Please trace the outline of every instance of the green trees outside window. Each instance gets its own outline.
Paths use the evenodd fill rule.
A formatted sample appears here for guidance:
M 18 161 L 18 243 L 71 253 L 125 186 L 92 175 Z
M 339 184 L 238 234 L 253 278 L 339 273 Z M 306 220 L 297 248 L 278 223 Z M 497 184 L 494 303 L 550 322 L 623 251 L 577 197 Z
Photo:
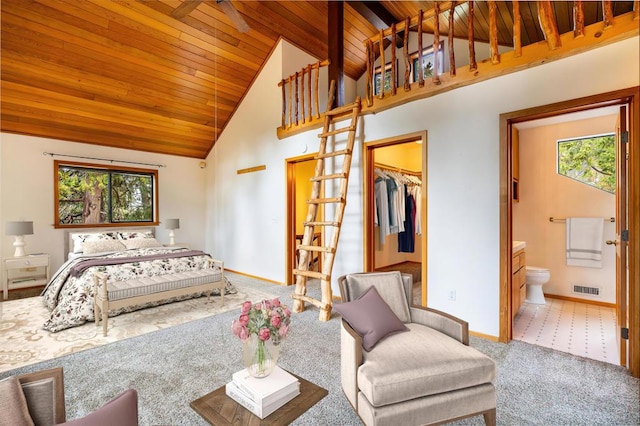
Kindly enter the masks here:
M 616 161 L 615 138 L 614 133 L 591 137 L 558 141 L 558 173 L 596 188 L 612 193 L 616 192 Z
M 90 225 L 95 226 L 114 224 L 120 225 L 134 223 L 152 224 L 157 221 L 155 211 L 157 188 L 157 170 L 123 168 L 113 168 L 97 165 L 55 161 L 55 167 L 57 174 L 56 185 L 56 226 Z

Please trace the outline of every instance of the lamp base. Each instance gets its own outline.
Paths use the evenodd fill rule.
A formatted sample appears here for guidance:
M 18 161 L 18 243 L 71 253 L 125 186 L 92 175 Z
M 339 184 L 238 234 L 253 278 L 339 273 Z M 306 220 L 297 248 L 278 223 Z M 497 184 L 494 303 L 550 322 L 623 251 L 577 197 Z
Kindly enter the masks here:
M 14 257 L 22 257 L 26 256 L 26 253 L 24 248 L 25 244 L 24 240 L 24 236 L 15 236 L 15 240 L 13 244 L 15 248 Z
M 175 244 L 174 237 L 175 237 L 174 232 L 174 230 L 170 230 L 169 234 L 170 242 L 169 240 L 169 245 L 172 246 Z

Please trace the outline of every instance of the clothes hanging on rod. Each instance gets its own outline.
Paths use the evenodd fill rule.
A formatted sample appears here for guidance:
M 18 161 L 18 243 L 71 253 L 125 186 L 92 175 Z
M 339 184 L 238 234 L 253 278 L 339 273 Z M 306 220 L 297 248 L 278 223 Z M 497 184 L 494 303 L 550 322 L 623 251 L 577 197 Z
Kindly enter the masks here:
M 398 234 L 398 252 L 414 252 L 416 234 L 421 235 L 421 226 L 419 202 L 421 198 L 421 181 L 417 176 L 386 168 L 376 167 L 374 171 L 375 176 L 374 223 L 378 228 L 380 245 L 384 244 L 387 235 Z

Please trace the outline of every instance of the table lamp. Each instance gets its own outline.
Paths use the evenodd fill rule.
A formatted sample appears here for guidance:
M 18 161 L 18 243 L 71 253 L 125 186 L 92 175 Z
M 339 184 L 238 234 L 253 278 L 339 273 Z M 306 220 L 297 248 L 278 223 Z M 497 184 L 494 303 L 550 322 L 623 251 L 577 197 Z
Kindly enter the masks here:
M 29 221 L 10 221 L 6 223 L 5 234 L 15 236 L 15 240 L 13 245 L 15 249 L 14 257 L 22 257 L 26 255 L 24 248 L 25 244 L 24 239 L 24 235 L 33 235 L 33 222 Z
M 174 237 L 175 236 L 174 231 L 175 229 L 179 229 L 179 219 L 167 219 L 166 222 L 166 229 L 170 229 L 169 236 L 170 240 L 169 244 L 173 245 L 175 244 Z

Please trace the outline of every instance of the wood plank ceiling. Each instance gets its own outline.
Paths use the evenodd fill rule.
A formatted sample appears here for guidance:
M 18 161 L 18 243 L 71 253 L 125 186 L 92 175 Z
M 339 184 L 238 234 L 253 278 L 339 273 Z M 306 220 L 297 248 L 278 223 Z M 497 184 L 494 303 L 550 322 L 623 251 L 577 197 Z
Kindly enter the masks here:
M 327 1 L 230 1 L 250 28 L 243 34 L 215 0 L 183 0 L 187 5 L 181 0 L 1 0 L 1 131 L 6 132 L 196 158 L 206 157 L 278 40 L 283 37 L 321 60 L 328 58 Z M 433 8 L 434 1 L 384 1 L 380 2 L 346 2 L 344 9 L 344 74 L 356 80 L 365 72 L 365 53 L 363 40 L 376 34 L 381 26 Z M 538 25 L 536 1 L 521 2 L 523 45 L 544 39 Z M 499 1 L 499 42 L 504 45 L 512 44 L 512 5 L 510 1 Z M 475 29 L 477 41 L 488 40 L 488 8 L 486 2 L 476 2 Z M 561 34 L 572 29 L 572 2 L 553 2 Z M 456 7 L 454 29 L 456 36 L 466 38 L 467 6 Z M 602 10 L 599 2 L 585 2 L 585 24 L 602 20 Z M 633 2 L 614 2 L 614 15 L 632 11 Z M 449 32 L 447 10 L 440 19 L 441 33 Z M 448 2 L 442 2 L 442 9 L 448 9 Z

